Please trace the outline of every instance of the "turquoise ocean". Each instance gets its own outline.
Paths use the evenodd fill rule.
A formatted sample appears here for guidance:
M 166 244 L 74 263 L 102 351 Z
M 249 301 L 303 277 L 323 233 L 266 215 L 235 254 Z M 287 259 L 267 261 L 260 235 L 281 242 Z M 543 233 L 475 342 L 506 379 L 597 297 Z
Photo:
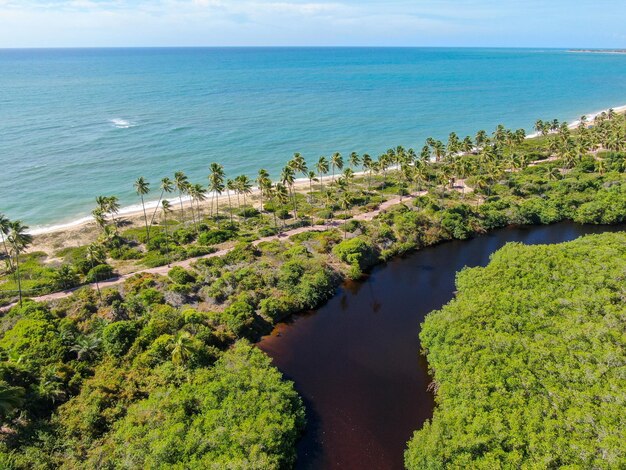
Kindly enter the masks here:
M 264 166 L 275 176 L 294 152 L 301 152 L 310 162 L 336 151 L 378 154 L 395 145 L 420 148 L 428 136 L 444 139 L 452 130 L 463 136 L 501 124 L 530 131 L 536 118 L 573 121 L 581 115 L 626 104 L 626 55 L 573 53 L 550 49 L 328 48 L 171 48 L 163 49 L 100 49 L 0 50 L 0 211 L 35 228 L 76 221 L 92 211 L 95 196 L 116 194 L 125 207 L 139 203 L 132 186 L 137 176 L 144 176 L 155 186 L 151 196 L 158 198 L 158 180 L 182 169 L 192 181 L 206 184 L 209 163 L 222 162 L 229 178 L 243 173 L 253 176 Z

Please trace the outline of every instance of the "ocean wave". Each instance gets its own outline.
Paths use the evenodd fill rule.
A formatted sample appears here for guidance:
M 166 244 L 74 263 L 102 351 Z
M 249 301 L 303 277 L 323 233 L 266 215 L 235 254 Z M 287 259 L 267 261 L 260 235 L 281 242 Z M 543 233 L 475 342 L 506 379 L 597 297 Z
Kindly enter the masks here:
M 131 128 L 136 126 L 136 124 L 130 121 L 120 118 L 113 118 L 115 119 L 110 119 L 109 122 L 115 127 L 119 129 L 124 129 Z

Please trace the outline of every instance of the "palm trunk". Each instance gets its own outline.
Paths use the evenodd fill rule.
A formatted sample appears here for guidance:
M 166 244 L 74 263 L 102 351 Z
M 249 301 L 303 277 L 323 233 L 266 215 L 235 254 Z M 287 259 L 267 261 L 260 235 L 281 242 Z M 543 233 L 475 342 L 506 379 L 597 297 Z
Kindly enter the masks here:
M 293 187 L 292 185 L 290 188 L 291 189 L 291 193 L 292 201 L 294 209 L 294 219 L 297 219 L 297 204 L 295 194 Z
M 150 227 L 154 224 L 154 220 L 162 199 L 163 195 L 164 195 L 164 191 L 162 190 L 158 201 L 154 211 L 152 215 L 150 223 Z
M 309 179 L 310 183 L 310 189 L 308 197 L 309 201 L 309 204 L 313 203 L 312 202 L 312 179 Z
M 144 215 L 146 231 L 147 238 L 147 242 L 149 242 L 149 236 L 150 238 L 148 222 L 147 217 L 144 200 L 143 195 L 141 197 L 142 206 Z
M 13 270 L 13 266 L 10 254 L 7 246 L 5 236 L 4 238 L 4 233 L 0 232 L 0 236 L 2 237 L 2 241 L 6 257 L 7 257 L 8 262 L 9 266 L 9 270 L 11 271 Z
M 232 204 L 231 203 L 230 190 L 227 189 L 228 202 L 229 206 L 230 220 L 231 226 L 233 222 Z
M 164 220 L 166 239 L 166 255 L 168 266 L 169 268 L 170 264 L 169 245 L 169 236 L 168 231 L 167 218 L 165 214 L 164 216 Z
M 182 192 L 179 191 L 179 199 L 181 210 L 181 221 L 184 222 L 184 211 L 182 197 Z
M 19 250 L 15 249 L 16 255 L 16 277 L 18 285 L 19 301 L 20 308 L 22 305 L 22 296 L 21 279 L 19 261 Z
M 216 192 L 216 216 L 215 216 L 217 221 L 218 229 L 220 228 L 219 211 L 219 196 Z

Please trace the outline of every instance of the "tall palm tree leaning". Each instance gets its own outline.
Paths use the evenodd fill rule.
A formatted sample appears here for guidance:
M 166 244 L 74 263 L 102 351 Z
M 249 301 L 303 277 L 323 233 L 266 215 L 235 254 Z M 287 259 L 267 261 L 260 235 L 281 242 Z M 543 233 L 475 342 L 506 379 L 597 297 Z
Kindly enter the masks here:
M 343 159 L 340 153 L 336 151 L 332 156 L 330 161 L 332 169 L 332 180 L 334 183 L 335 179 L 335 168 L 342 170 L 343 168 Z
M 164 218 L 165 236 L 166 254 L 168 267 L 170 266 L 169 243 L 169 237 L 167 219 L 167 214 L 172 212 L 171 204 L 166 200 L 162 200 L 161 205 L 162 213 Z
M 218 228 L 220 227 L 219 214 L 219 199 L 224 189 L 224 170 L 222 165 L 215 162 L 210 164 L 209 185 L 209 191 L 211 191 L 216 201 L 216 217 Z
M 184 212 L 182 199 L 182 195 L 187 191 L 188 187 L 188 177 L 181 171 L 177 171 L 174 175 L 174 185 L 178 192 L 181 211 L 181 222 L 184 218 Z
M 284 184 L 278 182 L 275 186 L 275 196 L 277 200 L 278 203 L 282 206 L 283 206 L 288 203 L 289 199 L 289 196 L 288 191 Z M 284 219 L 283 218 L 283 228 L 285 225 Z
M 8 265 L 8 270 L 11 271 L 13 270 L 12 262 L 6 238 L 8 236 L 10 229 L 10 221 L 4 214 L 0 213 L 0 238 L 1 238 L 4 250 Z
M 158 210 L 161 206 L 161 202 L 165 193 L 170 194 L 174 188 L 172 180 L 167 177 L 161 178 L 160 187 L 161 191 L 159 199 L 156 205 L 151 218 L 150 227 L 154 224 L 155 217 Z
M 15 260 L 15 273 L 18 286 L 19 300 L 20 307 L 22 304 L 22 294 L 19 258 L 20 254 L 32 243 L 32 236 L 27 233 L 28 227 L 19 220 L 10 222 L 8 238 L 8 241 L 12 248 Z
M 329 165 L 328 161 L 325 156 L 321 156 L 315 166 L 317 171 L 320 178 L 320 190 L 322 193 L 324 189 L 323 186 L 323 176 L 328 173 L 329 169 Z
M 135 181 L 134 186 L 136 193 L 140 196 L 144 215 L 146 232 L 146 239 L 149 243 L 150 235 L 150 230 L 147 216 L 145 207 L 144 196 L 148 194 L 150 190 L 150 182 L 146 181 L 144 177 L 140 177 Z

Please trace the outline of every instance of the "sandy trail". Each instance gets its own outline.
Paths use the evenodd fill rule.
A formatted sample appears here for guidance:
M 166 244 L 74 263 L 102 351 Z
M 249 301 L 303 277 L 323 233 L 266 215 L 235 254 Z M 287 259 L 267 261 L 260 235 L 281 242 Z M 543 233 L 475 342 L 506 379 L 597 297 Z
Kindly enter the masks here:
M 44 302 L 62 299 L 70 296 L 77 290 L 81 288 L 88 287 L 95 289 L 99 286 L 100 289 L 120 285 L 133 276 L 139 274 L 145 274 L 166 275 L 173 267 L 178 266 L 186 269 L 190 268 L 192 263 L 202 259 L 224 256 L 234 249 L 232 247 L 228 247 L 209 254 L 184 260 L 173 262 L 168 265 L 144 269 L 121 275 L 111 279 L 99 282 L 98 286 L 94 283 L 77 287 L 73 289 L 53 293 L 35 297 L 31 297 L 31 299 L 39 302 Z M 281 234 L 263 237 L 252 242 L 255 247 L 264 242 L 269 242 L 279 240 L 284 240 L 294 235 L 306 232 L 319 231 L 325 231 L 332 228 L 336 228 L 351 220 L 358 220 L 369 221 L 373 219 L 382 212 L 393 206 L 407 201 L 411 198 L 426 194 L 427 190 L 406 196 L 393 198 L 380 204 L 377 209 L 364 213 L 358 214 L 345 221 L 331 221 L 326 225 L 316 225 L 300 227 L 282 232 Z M 14 303 L 0 308 L 0 312 L 7 311 L 18 303 Z

